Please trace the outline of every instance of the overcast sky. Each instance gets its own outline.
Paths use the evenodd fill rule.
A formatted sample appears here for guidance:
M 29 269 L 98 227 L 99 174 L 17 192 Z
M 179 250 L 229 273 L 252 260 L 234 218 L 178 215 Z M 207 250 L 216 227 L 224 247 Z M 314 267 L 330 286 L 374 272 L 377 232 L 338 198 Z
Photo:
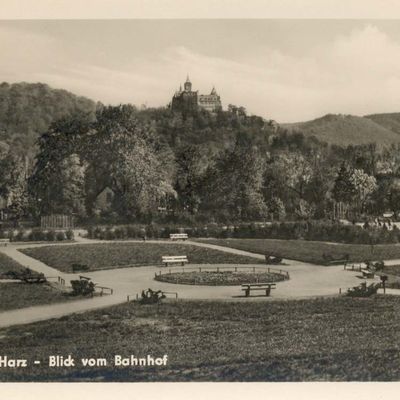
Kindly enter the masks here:
M 55 88 L 63 88 L 105 103 L 132 103 L 137 105 L 164 106 L 189 73 L 194 89 L 207 94 L 214 84 L 226 107 L 229 103 L 245 106 L 249 112 L 282 122 L 304 121 L 330 113 L 362 115 L 381 112 L 400 112 L 400 21 L 324 20 L 140 20 L 64 21 L 0 21 L 0 81 L 15 82 L 44 82 Z

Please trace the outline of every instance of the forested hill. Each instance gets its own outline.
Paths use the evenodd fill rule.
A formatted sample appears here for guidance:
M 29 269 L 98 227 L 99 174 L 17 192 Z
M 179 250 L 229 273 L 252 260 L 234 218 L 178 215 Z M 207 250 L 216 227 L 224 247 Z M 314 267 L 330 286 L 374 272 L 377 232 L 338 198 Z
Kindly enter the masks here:
M 243 108 L 241 114 L 229 111 L 220 111 L 216 114 L 201 110 L 187 114 L 183 114 L 179 112 L 174 112 L 166 108 L 151 108 L 144 110 L 138 110 L 136 115 L 141 120 L 147 124 L 154 127 L 159 138 L 172 149 L 176 151 L 188 145 L 196 145 L 208 154 L 217 152 L 233 146 L 238 139 L 248 143 L 250 140 L 253 145 L 263 148 L 267 145 L 269 138 L 277 130 L 271 123 L 258 116 L 248 116 Z
M 365 118 L 367 118 L 371 120 L 389 130 L 395 133 L 400 135 L 400 113 L 384 113 L 380 114 L 374 114 L 365 116 Z
M 388 124 L 381 124 L 383 119 L 379 117 L 386 114 L 378 114 L 374 116 L 366 117 L 360 117 L 349 115 L 341 115 L 329 114 L 320 118 L 310 121 L 291 124 L 282 124 L 281 126 L 292 132 L 300 132 L 307 136 L 315 136 L 320 140 L 325 142 L 342 146 L 360 144 L 366 144 L 374 142 L 381 146 L 386 146 L 391 144 L 400 142 L 400 135 L 394 130 L 389 129 Z M 400 129 L 400 118 L 398 124 Z
M 0 140 L 11 145 L 16 153 L 32 153 L 34 148 L 34 144 L 38 136 L 47 130 L 50 124 L 54 121 L 77 112 L 90 113 L 94 115 L 96 108 L 96 103 L 88 98 L 77 96 L 65 90 L 54 89 L 43 83 L 16 83 L 10 84 L 4 82 L 0 84 Z
M 320 141 L 341 146 L 366 144 L 374 142 L 382 146 L 400 142 L 400 113 L 386 114 L 376 114 L 363 117 L 330 114 L 314 120 L 292 124 L 281 124 L 279 129 L 268 121 L 260 117 L 246 115 L 245 108 L 232 106 L 231 111 L 222 111 L 215 115 L 200 110 L 188 116 L 173 112 L 166 108 L 152 108 L 144 110 L 136 110 L 137 117 L 155 128 L 156 133 L 175 151 L 187 144 L 196 144 L 206 152 L 213 153 L 232 145 L 240 133 L 246 140 L 250 139 L 255 146 L 265 147 L 270 140 L 286 130 L 290 133 L 300 133 L 307 137 L 315 137 Z M 0 88 L 0 141 L 11 145 L 15 153 L 34 155 L 35 151 L 34 143 L 41 133 L 46 132 L 51 123 L 63 117 L 78 113 L 88 114 L 90 118 L 94 117 L 97 106 L 93 100 L 75 95 L 65 90 L 54 89 L 43 83 L 1 83 Z

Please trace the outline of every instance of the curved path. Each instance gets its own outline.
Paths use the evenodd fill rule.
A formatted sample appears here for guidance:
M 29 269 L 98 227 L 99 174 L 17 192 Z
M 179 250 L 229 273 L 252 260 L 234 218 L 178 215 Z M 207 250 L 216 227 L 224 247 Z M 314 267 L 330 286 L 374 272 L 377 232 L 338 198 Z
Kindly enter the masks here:
M 0 327 L 34 322 L 59 317 L 73 313 L 86 311 L 122 303 L 126 301 L 128 295 L 134 295 L 149 287 L 156 290 L 160 289 L 169 292 L 177 292 L 180 299 L 197 299 L 208 300 L 212 299 L 244 301 L 272 301 L 276 299 L 287 299 L 334 295 L 338 294 L 339 288 L 347 288 L 360 284 L 360 279 L 356 276 L 360 273 L 349 271 L 344 271 L 342 265 L 327 267 L 290 260 L 283 260 L 282 269 L 289 271 L 291 280 L 279 282 L 271 297 L 256 297 L 244 298 L 239 286 L 200 286 L 171 284 L 153 280 L 154 274 L 163 269 L 159 267 L 135 267 L 104 270 L 85 273 L 85 276 L 90 276 L 92 280 L 102 286 L 114 288 L 114 294 L 105 296 L 56 304 L 37 306 L 0 313 Z M 77 274 L 62 273 L 38 260 L 28 256 L 17 250 L 24 248 L 48 246 L 53 244 L 12 244 L 0 250 L 22 265 L 52 277 L 60 276 L 67 282 L 73 279 L 79 279 Z M 230 253 L 244 255 L 259 259 L 264 259 L 263 255 L 205 243 L 186 241 L 181 243 L 211 248 Z M 85 243 L 106 243 L 107 241 L 85 239 L 78 237 L 76 242 L 62 243 L 56 245 L 72 246 Z M 174 243 L 169 241 L 147 241 L 151 242 Z M 131 240 L 122 243 L 139 242 L 143 241 Z

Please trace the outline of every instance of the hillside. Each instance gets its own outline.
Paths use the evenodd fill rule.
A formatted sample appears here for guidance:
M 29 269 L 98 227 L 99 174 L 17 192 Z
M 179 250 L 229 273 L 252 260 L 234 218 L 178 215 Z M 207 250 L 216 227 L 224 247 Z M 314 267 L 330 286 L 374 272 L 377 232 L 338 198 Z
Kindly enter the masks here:
M 4 82 L 0 84 L 0 140 L 12 145 L 17 152 L 26 153 L 27 151 L 32 154 L 35 140 L 38 136 L 47 129 L 52 122 L 60 118 L 77 112 L 94 113 L 96 107 L 96 103 L 89 99 L 77 96 L 65 90 L 53 89 L 46 84 L 38 83 L 19 83 L 9 84 Z
M 349 115 L 341 115 L 329 114 L 311 121 L 291 124 L 281 124 L 281 126 L 291 132 L 301 132 L 306 136 L 314 136 L 323 141 L 333 144 L 345 146 L 353 144 L 364 144 L 374 142 L 381 146 L 388 145 L 392 143 L 400 142 L 400 135 L 376 122 L 371 118 L 360 117 Z
M 387 129 L 396 133 L 396 134 L 400 134 L 400 113 L 385 113 L 383 114 L 378 114 L 366 115 L 365 118 L 367 118 L 382 126 Z

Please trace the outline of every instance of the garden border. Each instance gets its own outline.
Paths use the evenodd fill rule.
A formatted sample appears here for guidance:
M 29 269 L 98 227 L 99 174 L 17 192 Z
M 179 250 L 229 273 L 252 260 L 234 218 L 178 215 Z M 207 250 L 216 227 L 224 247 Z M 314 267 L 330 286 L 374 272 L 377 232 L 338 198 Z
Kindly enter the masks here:
M 273 268 L 266 266 L 262 265 L 256 266 L 211 266 L 201 265 L 203 266 L 191 266 L 179 267 L 179 266 L 168 268 L 168 273 L 166 270 L 167 268 L 155 272 L 154 280 L 162 282 L 166 282 L 158 277 L 160 277 L 163 275 L 171 275 L 175 273 L 196 272 L 222 272 L 221 270 L 236 272 L 249 272 L 256 273 L 256 269 L 262 272 L 279 274 L 283 277 L 283 281 L 290 279 L 290 275 L 288 271 L 280 269 Z

